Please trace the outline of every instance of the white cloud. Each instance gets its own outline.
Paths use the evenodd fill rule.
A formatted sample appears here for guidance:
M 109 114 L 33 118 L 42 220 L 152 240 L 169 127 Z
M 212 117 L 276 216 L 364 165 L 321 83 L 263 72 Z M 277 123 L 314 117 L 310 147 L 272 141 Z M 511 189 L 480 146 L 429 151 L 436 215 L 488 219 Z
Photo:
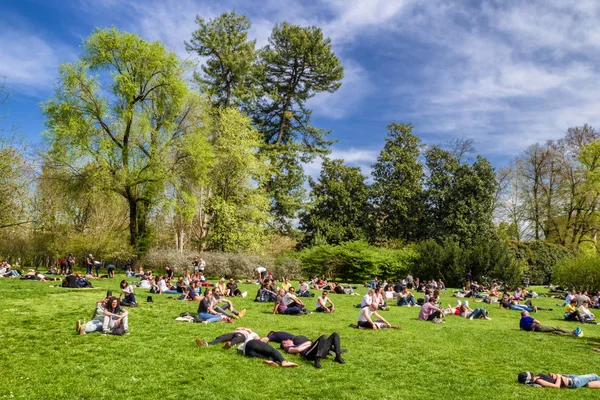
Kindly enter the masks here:
M 340 159 L 344 160 L 344 163 L 350 166 L 360 167 L 362 174 L 366 176 L 370 181 L 370 177 L 372 166 L 376 161 L 379 154 L 379 150 L 367 149 L 348 148 L 344 149 L 333 146 L 331 154 L 327 157 L 330 159 Z M 321 171 L 322 162 L 323 160 L 319 157 L 318 157 L 310 163 L 303 164 L 305 174 L 317 179 Z
M 5 17 L 5 23 L 0 29 L 0 77 L 5 77 L 7 86 L 22 93 L 35 96 L 39 96 L 48 92 L 56 82 L 60 63 L 74 59 L 74 52 L 63 44 L 55 41 L 51 42 L 43 33 L 35 30 L 23 20 L 15 16 Z

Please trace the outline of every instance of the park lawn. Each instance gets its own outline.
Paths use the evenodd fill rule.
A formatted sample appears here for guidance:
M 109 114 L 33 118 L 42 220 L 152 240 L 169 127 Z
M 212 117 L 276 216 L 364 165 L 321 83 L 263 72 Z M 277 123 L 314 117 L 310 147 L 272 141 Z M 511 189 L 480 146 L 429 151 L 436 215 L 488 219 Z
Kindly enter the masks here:
M 562 390 L 532 388 L 517 384 L 516 375 L 522 371 L 569 373 L 600 373 L 600 355 L 591 349 L 600 345 L 600 326 L 585 324 L 583 338 L 563 337 L 550 334 L 520 332 L 518 328 L 519 313 L 484 305 L 491 313 L 492 321 L 479 320 L 471 321 L 450 315 L 444 325 L 417 321 L 418 309 L 393 306 L 382 315 L 393 324 L 402 326 L 404 330 L 367 331 L 348 328 L 349 324 L 356 321 L 358 310 L 352 306 L 361 301 L 359 296 L 330 295 L 336 306 L 336 313 L 301 316 L 271 315 L 273 304 L 253 303 L 256 285 L 239 285 L 250 294 L 247 299 L 233 298 L 236 309 L 248 308 L 247 316 L 233 325 L 224 323 L 200 324 L 176 322 L 174 318 L 184 311 L 196 311 L 197 303 L 173 301 L 168 295 L 153 295 L 154 303 L 146 303 L 148 290 L 136 289 L 139 307 L 130 309 L 130 335 L 119 337 L 96 333 L 80 336 L 75 333 L 75 321 L 92 315 L 95 301 L 103 298 L 107 288 L 118 294 L 119 278 L 92 282 L 97 289 L 77 290 L 50 287 L 59 283 L 0 279 L 0 398 L 55 399 L 172 399 L 195 398 L 244 399 L 302 399 L 325 398 L 348 399 L 532 399 L 597 399 L 600 392 L 588 389 Z M 247 326 L 264 336 L 269 330 L 283 330 L 313 338 L 333 332 L 340 334 L 347 364 L 339 365 L 328 359 L 322 362 L 323 370 L 316 370 L 311 363 L 291 355 L 285 358 L 299 363 L 300 367 L 293 369 L 273 368 L 262 364 L 262 360 L 243 357 L 234 349 L 226 350 L 219 346 L 200 348 L 193 342 L 196 336 L 209 341 L 220 334 L 232 331 L 234 326 Z M 534 315 L 544 323 L 575 329 L 576 324 L 562 321 L 562 307 L 556 307 L 557 299 L 544 298 L 533 302 L 542 306 L 554 307 L 554 311 L 541 311 Z M 443 303 L 455 302 L 449 289 L 442 297 Z M 314 308 L 314 297 L 305 301 L 310 308 Z M 366 288 L 359 287 L 357 292 L 364 294 Z

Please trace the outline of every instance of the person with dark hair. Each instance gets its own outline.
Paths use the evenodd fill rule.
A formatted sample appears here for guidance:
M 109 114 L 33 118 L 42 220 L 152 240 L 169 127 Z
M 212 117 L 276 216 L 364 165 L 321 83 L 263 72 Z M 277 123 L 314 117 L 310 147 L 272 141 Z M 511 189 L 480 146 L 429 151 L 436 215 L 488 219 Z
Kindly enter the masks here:
M 68 269 L 67 274 L 69 274 L 69 275 L 73 273 L 73 268 L 75 264 L 76 260 L 72 253 L 69 253 L 68 257 L 67 258 Z
M 200 302 L 198 309 L 198 317 L 203 320 L 202 323 L 208 323 L 224 321 L 231 323 L 233 323 L 232 319 L 224 315 L 213 309 L 213 291 L 207 290 L 204 297 Z
M 431 321 L 437 323 L 444 322 L 443 319 L 444 311 L 440 308 L 435 306 L 436 298 L 437 297 L 431 296 L 430 297 L 427 302 L 422 305 L 418 318 L 418 319 L 424 321 Z
M 120 297 L 124 295 L 124 298 L 122 304 L 128 306 L 137 306 L 137 303 L 135 298 L 133 286 L 128 284 L 127 280 L 122 280 L 120 283 L 121 292 Z
M 242 296 L 242 293 L 235 282 L 233 278 L 230 278 L 229 281 L 226 286 L 226 290 L 225 295 L 228 296 Z
M 89 254 L 85 261 L 86 271 L 86 275 L 92 275 L 93 268 L 94 264 L 94 259 L 92 255 L 93 254 Z
M 577 375 L 570 374 L 566 375 L 556 374 L 539 374 L 535 375 L 531 372 L 522 372 L 518 374 L 518 382 L 525 385 L 542 387 L 557 388 L 565 388 L 574 389 L 584 387 L 595 389 L 600 388 L 600 378 L 597 374 Z
M 272 313 L 275 314 L 279 313 L 280 314 L 297 315 L 303 313 L 302 309 L 296 306 L 290 306 L 286 303 L 285 298 L 286 294 L 284 289 L 279 289 L 278 295 L 275 301 L 275 305 Z
M 403 286 L 402 285 L 401 290 L 398 294 L 397 299 L 397 305 L 400 306 L 405 306 L 412 307 L 416 306 L 416 302 L 414 297 L 412 293 L 407 287 L 408 286 Z
M 58 263 L 60 272 L 59 270 L 60 275 L 67 275 L 68 269 L 68 263 L 67 258 L 64 258 L 60 260 L 59 261 Z
M 521 314 L 522 316 L 520 320 L 520 329 L 525 331 L 536 332 L 547 332 L 562 335 L 574 336 L 579 337 L 584 335 L 580 327 L 577 327 L 575 330 L 571 331 L 567 329 L 545 325 L 542 325 L 539 320 L 537 320 L 530 316 L 528 311 L 522 311 Z
M 104 319 L 102 327 L 103 336 L 109 333 L 114 334 L 121 334 L 116 332 L 121 332 L 125 334 L 129 334 L 128 319 L 128 311 L 121 306 L 119 300 L 115 297 L 110 297 L 107 302 L 104 312 Z
M 243 343 L 250 338 L 251 339 L 261 339 L 255 332 L 248 328 L 239 327 L 233 332 L 224 334 L 219 336 L 213 340 L 209 342 L 204 341 L 198 338 L 195 339 L 195 341 L 198 346 L 205 347 L 221 343 L 225 343 L 224 348 L 228 349 L 240 343 Z
M 322 368 L 320 361 L 328 355 L 332 350 L 335 355 L 334 361 L 341 364 L 345 364 L 345 362 L 341 356 L 340 337 L 336 332 L 327 337 L 324 335 L 320 336 L 316 341 L 306 340 L 301 343 L 296 343 L 291 339 L 283 340 L 281 343 L 282 348 L 288 353 L 293 354 L 299 354 L 308 360 L 313 361 L 316 368 Z
M 113 264 L 108 264 L 106 267 L 107 271 L 107 274 L 109 278 L 114 278 L 115 265 Z
M 334 303 L 330 300 L 328 296 L 328 292 L 324 290 L 321 295 L 322 296 L 317 297 L 316 304 L 316 311 L 319 312 L 332 313 L 335 311 L 335 307 Z M 329 304 L 330 306 L 327 305 Z
M 85 318 L 83 323 L 79 320 L 76 321 L 76 332 L 80 335 L 85 335 L 86 333 L 97 332 L 101 332 L 102 330 L 105 316 L 104 312 L 107 306 L 108 301 L 112 298 L 109 292 L 103 300 L 96 302 L 96 306 L 91 320 L 86 323 Z
M 233 305 L 231 301 L 225 298 L 219 287 L 215 287 L 212 291 L 213 291 L 212 301 L 213 309 L 218 312 L 230 318 L 238 319 L 244 317 L 246 309 L 238 312 Z M 232 312 L 228 312 L 228 310 Z

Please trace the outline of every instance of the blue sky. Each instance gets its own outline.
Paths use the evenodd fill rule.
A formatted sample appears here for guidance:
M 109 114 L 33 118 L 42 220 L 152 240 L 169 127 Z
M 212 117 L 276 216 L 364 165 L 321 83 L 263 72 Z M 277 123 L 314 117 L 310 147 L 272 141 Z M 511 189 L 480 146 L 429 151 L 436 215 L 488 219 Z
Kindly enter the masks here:
M 600 93 L 596 87 L 600 77 L 600 26 L 597 22 L 600 11 L 599 1 L 443 1 L 389 0 L 279 1 L 105 0 L 44 1 L 38 0 L 0 1 L 0 71 L 11 93 L 10 101 L 0 112 L 8 115 L 0 126 L 16 125 L 29 141 L 40 142 L 44 124 L 39 104 L 52 94 L 60 63 L 76 60 L 81 42 L 96 27 L 114 27 L 139 34 L 148 39 L 161 41 L 184 59 L 194 58 L 185 52 L 183 41 L 190 38 L 196 14 L 209 19 L 231 9 L 249 16 L 253 24 L 251 35 L 263 47 L 275 23 L 286 21 L 294 24 L 319 26 L 332 41 L 333 47 L 346 70 L 342 88 L 333 94 L 320 94 L 310 101 L 314 125 L 332 130 L 331 137 L 339 141 L 333 146 L 333 157 L 342 158 L 368 172 L 383 144 L 389 122 L 412 122 L 417 134 L 428 144 L 444 143 L 455 137 L 473 138 L 476 151 L 489 158 L 496 167 L 501 167 L 530 144 L 563 136 L 568 127 L 589 123 L 597 127 Z M 309 174 L 318 174 L 319 164 L 306 166 Z

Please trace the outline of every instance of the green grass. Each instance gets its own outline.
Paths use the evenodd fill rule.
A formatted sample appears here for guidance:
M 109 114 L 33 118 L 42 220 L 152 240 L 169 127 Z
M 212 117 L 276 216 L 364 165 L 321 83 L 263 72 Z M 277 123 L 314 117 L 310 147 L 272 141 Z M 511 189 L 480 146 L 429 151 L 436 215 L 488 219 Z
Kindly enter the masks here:
M 393 307 L 384 316 L 390 322 L 404 327 L 403 331 L 390 330 L 370 331 L 352 329 L 347 326 L 356 320 L 358 310 L 351 306 L 361 300 L 358 296 L 330 295 L 336 306 L 336 314 L 314 314 L 306 316 L 271 315 L 272 305 L 252 302 L 256 286 L 242 285 L 249 293 L 248 299 L 235 298 L 234 303 L 238 309 L 247 308 L 249 313 L 234 326 L 248 326 L 263 336 L 270 330 L 283 330 L 315 338 L 323 333 L 338 332 L 349 353 L 345 355 L 346 365 L 339 365 L 328 359 L 323 362 L 323 370 L 317 370 L 308 362 L 290 355 L 285 358 L 301 364 L 297 369 L 275 369 L 262 365 L 261 360 L 244 357 L 235 350 L 225 350 L 219 346 L 200 348 L 193 343 L 196 336 L 209 341 L 218 335 L 232 330 L 232 325 L 224 323 L 198 324 L 177 322 L 173 319 L 184 311 L 196 311 L 197 304 L 170 300 L 164 295 L 153 295 L 154 303 L 146 303 L 147 290 L 137 289 L 136 294 L 141 306 L 130 310 L 130 335 L 121 337 L 92 334 L 77 336 L 74 329 L 75 320 L 91 317 L 95 301 L 103 297 L 108 288 L 117 293 L 119 278 L 93 282 L 98 289 L 74 290 L 49 287 L 57 283 L 0 279 L 0 398 L 167 399 L 198 398 L 242 399 L 298 399 L 325 398 L 348 399 L 505 399 L 598 398 L 600 391 L 581 389 L 575 391 L 531 388 L 516 384 L 516 374 L 522 371 L 569 373 L 599 373 L 600 354 L 590 350 L 600 343 L 600 326 L 583 326 L 584 338 L 562 337 L 550 334 L 520 332 L 518 328 L 519 313 L 485 305 L 491 312 L 492 321 L 473 321 L 451 316 L 444 325 L 417 321 L 418 308 Z M 539 306 L 554 306 L 554 312 L 541 311 L 536 315 L 543 323 L 575 328 L 576 324 L 564 322 L 554 299 L 539 299 Z M 448 292 L 442 297 L 444 304 L 455 301 Z M 315 306 L 312 298 L 307 300 L 307 306 Z

